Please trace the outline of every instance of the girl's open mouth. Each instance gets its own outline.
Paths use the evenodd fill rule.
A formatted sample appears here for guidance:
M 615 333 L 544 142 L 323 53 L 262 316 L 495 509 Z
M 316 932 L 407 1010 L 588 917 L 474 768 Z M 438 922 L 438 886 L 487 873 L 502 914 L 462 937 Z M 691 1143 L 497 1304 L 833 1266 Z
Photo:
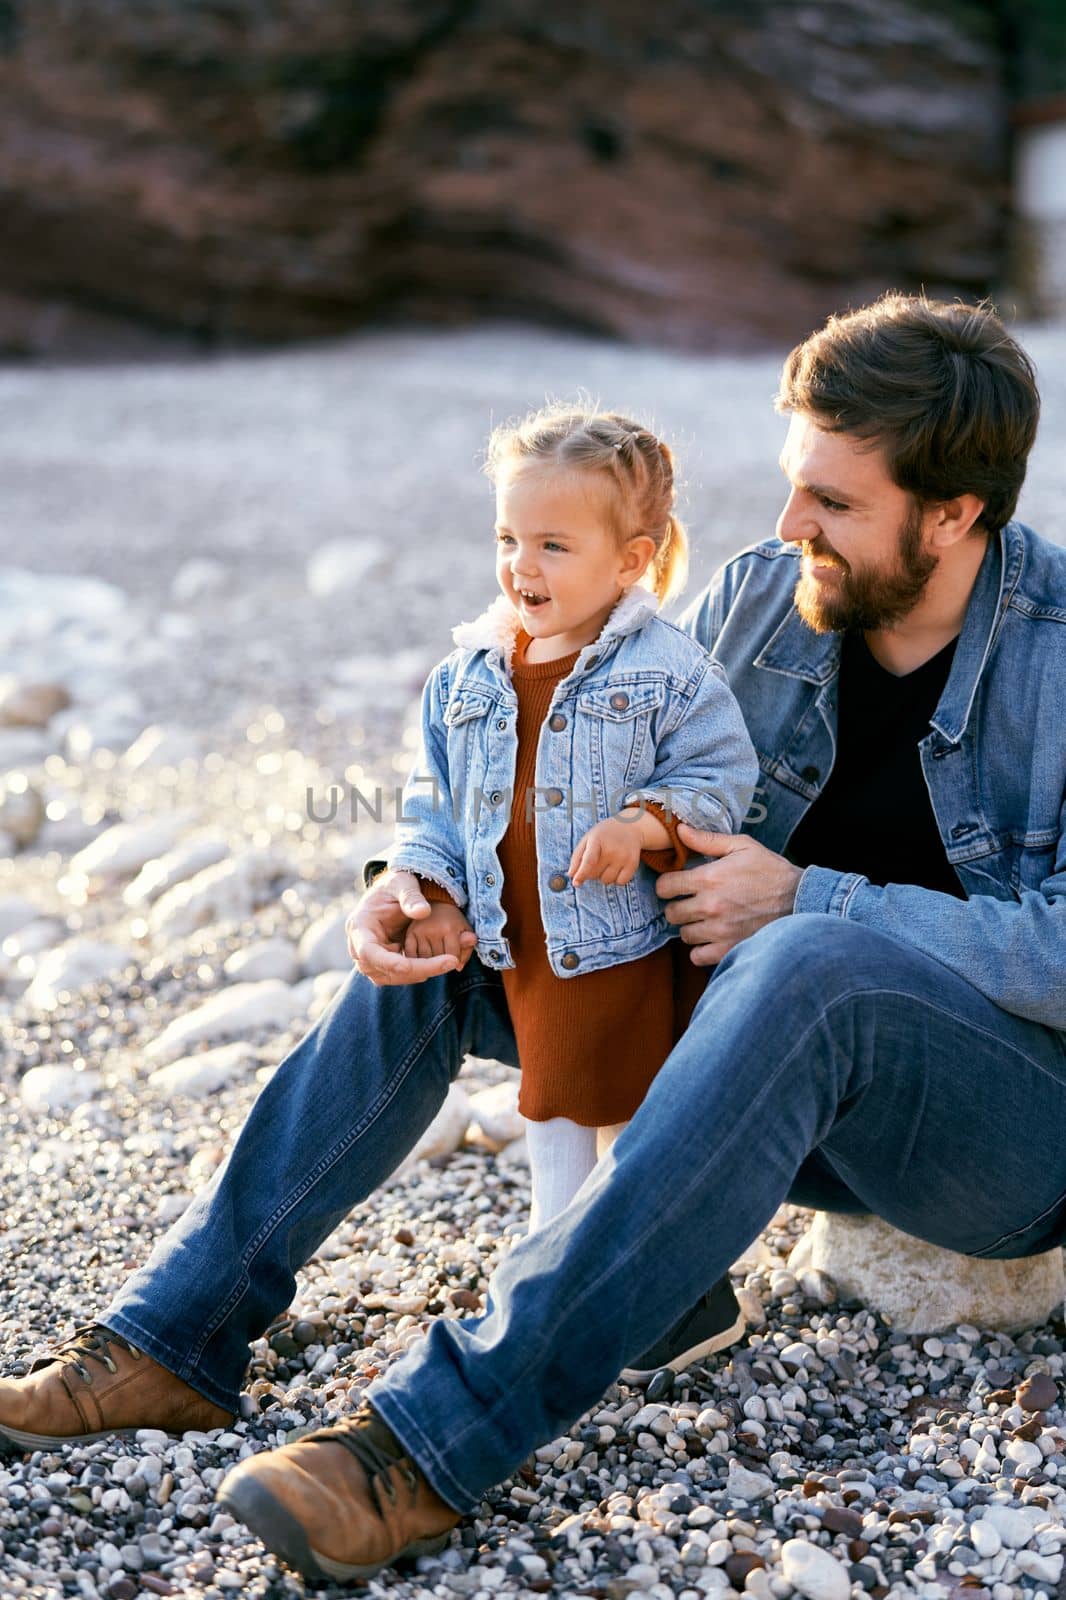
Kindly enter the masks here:
M 535 609 L 547 603 L 547 597 L 527 591 L 519 590 L 517 592 L 524 606 L 528 609 Z

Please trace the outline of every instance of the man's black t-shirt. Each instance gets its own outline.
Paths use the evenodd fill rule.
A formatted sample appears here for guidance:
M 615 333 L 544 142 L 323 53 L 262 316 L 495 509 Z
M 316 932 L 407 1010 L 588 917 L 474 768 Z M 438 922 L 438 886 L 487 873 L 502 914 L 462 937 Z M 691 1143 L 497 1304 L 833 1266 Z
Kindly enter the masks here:
M 901 677 L 888 672 L 872 656 L 860 631 L 844 635 L 838 684 L 839 713 L 835 764 L 827 783 L 790 838 L 786 854 L 796 866 L 814 864 L 839 871 L 860 873 L 876 886 L 904 882 L 966 898 L 942 846 L 916 746 L 929 732 L 930 721 L 947 679 L 955 649 L 955 640 L 918 669 Z

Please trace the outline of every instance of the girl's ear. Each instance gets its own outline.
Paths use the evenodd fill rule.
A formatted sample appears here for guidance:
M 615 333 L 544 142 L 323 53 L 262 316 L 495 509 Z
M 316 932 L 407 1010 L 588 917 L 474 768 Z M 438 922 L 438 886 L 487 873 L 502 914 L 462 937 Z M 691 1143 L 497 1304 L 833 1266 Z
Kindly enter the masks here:
M 649 536 L 642 535 L 633 537 L 627 541 L 621 552 L 619 580 L 624 587 L 630 587 L 641 579 L 654 557 L 656 548 L 654 540 Z

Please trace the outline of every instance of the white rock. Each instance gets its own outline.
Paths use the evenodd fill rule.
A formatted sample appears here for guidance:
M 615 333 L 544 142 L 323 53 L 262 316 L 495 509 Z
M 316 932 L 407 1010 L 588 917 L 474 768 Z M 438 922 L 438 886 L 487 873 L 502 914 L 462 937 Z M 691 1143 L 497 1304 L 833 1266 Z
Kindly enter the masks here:
M 174 576 L 171 585 L 171 597 L 179 604 L 188 604 L 208 595 L 215 594 L 225 587 L 229 571 L 224 564 L 210 557 L 198 557 L 185 561 Z
M 70 1141 L 62 1138 L 55 1138 L 42 1141 L 36 1147 L 27 1164 L 30 1172 L 37 1176 L 64 1176 L 78 1153 L 78 1147 Z
M 119 823 L 109 828 L 70 860 L 69 869 L 72 878 L 107 881 L 136 874 L 148 862 L 170 850 L 193 821 L 193 814 L 187 810 L 177 810 L 160 816 Z
M 90 1099 L 100 1089 L 100 1074 L 64 1066 L 48 1065 L 30 1069 L 20 1081 L 20 1095 L 23 1102 L 30 1110 L 47 1113 L 66 1110 Z
M 1042 1464 L 1043 1456 L 1038 1446 L 1034 1443 L 1014 1438 L 1007 1446 L 1004 1452 L 1005 1457 L 1022 1467 L 1037 1467 Z
M 847 1570 L 827 1551 L 802 1539 L 789 1539 L 782 1545 L 781 1562 L 783 1575 L 788 1583 L 808 1600 L 849 1600 L 851 1585 Z
M 277 980 L 241 983 L 229 987 L 172 1021 L 144 1050 L 145 1059 L 155 1063 L 174 1062 L 192 1045 L 202 1040 L 223 1040 L 261 1029 L 282 1029 L 287 1027 L 299 1012 L 291 987 Z
M 12 836 L 19 847 L 26 848 L 34 842 L 40 830 L 45 814 L 44 802 L 40 793 L 23 772 L 13 771 L 0 778 L 0 830 Z
M 8 937 L 40 917 L 40 910 L 34 903 L 22 896 L 12 894 L 0 896 L 0 944 Z
M 971 1524 L 968 1531 L 969 1541 L 982 1559 L 989 1559 L 999 1553 L 1002 1546 L 1002 1540 L 994 1525 L 983 1517 Z
M 772 1493 L 774 1487 L 772 1479 L 765 1474 L 753 1471 L 732 1460 L 729 1464 L 725 1488 L 728 1496 L 737 1500 L 751 1501 L 763 1498 Z
M 470 1098 L 472 1120 L 490 1143 L 500 1148 L 525 1135 L 524 1121 L 517 1109 L 518 1085 L 517 1077 L 475 1092 Z
M 60 713 L 53 721 L 53 730 L 61 729 L 68 759 L 75 763 L 85 762 L 97 750 L 123 751 L 137 735 L 144 722 L 144 710 L 138 697 L 130 692 L 114 696 L 95 706 L 89 716 L 78 716 L 73 713 Z
M 967 1323 L 1013 1332 L 1043 1322 L 1061 1305 L 1066 1290 L 1061 1249 L 1036 1256 L 1009 1260 L 990 1260 L 956 1254 L 900 1233 L 875 1216 L 819 1213 L 789 1259 L 828 1273 L 844 1296 L 887 1314 L 897 1332 L 932 1333 Z
M 55 683 L 25 681 L 8 675 L 0 680 L 0 726 L 39 728 L 46 726 L 52 716 L 70 704 L 70 695 L 63 686 Z
M 279 937 L 257 941 L 235 952 L 225 961 L 223 970 L 228 978 L 249 981 L 277 979 L 290 985 L 299 975 L 299 965 L 294 947 L 289 940 Z
M 1064 1557 L 1061 1553 L 1043 1555 L 1027 1550 L 1019 1550 L 1014 1558 L 1020 1572 L 1039 1581 L 1057 1585 L 1061 1577 Z
M 470 1121 L 470 1100 L 465 1089 L 453 1082 L 439 1111 L 401 1164 L 392 1175 L 393 1180 L 403 1175 L 420 1160 L 444 1157 L 454 1152 L 461 1144 Z
M 385 553 L 383 545 L 379 541 L 342 539 L 329 542 L 319 547 L 308 561 L 306 572 L 307 587 L 313 596 L 323 598 L 352 589 L 360 584 L 365 574 Z
M 122 764 L 131 770 L 158 769 L 164 767 L 176 767 L 186 760 L 198 760 L 201 753 L 201 737 L 191 730 L 182 728 L 168 728 L 157 725 L 150 725 L 142 730 L 121 756 Z
M 153 932 L 168 939 L 183 936 L 209 924 L 242 921 L 273 897 L 276 885 L 290 870 L 283 858 L 273 851 L 250 849 L 203 870 L 167 890 L 153 906 L 149 920 Z
M 1023 1548 L 1033 1536 L 1036 1527 L 1046 1519 L 1046 1514 L 1042 1509 L 1034 1507 L 1020 1507 L 992 1504 L 985 1507 L 982 1520 L 991 1525 L 999 1535 L 1003 1544 L 1009 1549 L 1015 1550 Z
M 165 1225 L 171 1224 L 184 1214 L 190 1202 L 190 1196 L 181 1194 L 168 1194 L 163 1196 L 156 1208 L 156 1218 Z
M 251 1045 L 244 1040 L 184 1057 L 155 1069 L 149 1076 L 149 1083 L 156 1089 L 171 1095 L 200 1096 L 214 1093 L 241 1074 L 256 1061 L 256 1054 Z
M 219 834 L 205 832 L 183 840 L 172 850 L 146 863 L 134 879 L 123 890 L 123 900 L 130 908 L 152 903 L 170 888 L 225 859 L 230 852 L 226 840 Z
M 298 952 L 301 965 L 306 975 L 312 976 L 325 971 L 350 969 L 352 963 L 348 951 L 345 921 L 352 907 L 330 910 L 319 917 L 308 927 L 300 941 Z
M 74 939 L 48 952 L 39 962 L 32 982 L 23 997 L 25 1004 L 37 1010 L 53 1010 L 59 1003 L 59 995 L 64 992 L 74 993 L 84 987 L 116 974 L 138 959 L 126 946 L 88 939 Z

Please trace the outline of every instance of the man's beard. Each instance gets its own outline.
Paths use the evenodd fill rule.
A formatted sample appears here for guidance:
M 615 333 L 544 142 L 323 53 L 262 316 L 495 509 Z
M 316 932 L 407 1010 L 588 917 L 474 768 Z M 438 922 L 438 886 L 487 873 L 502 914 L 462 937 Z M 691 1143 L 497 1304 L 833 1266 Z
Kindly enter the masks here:
M 835 552 L 825 551 L 841 577 L 831 588 L 808 573 L 801 573 L 793 600 L 802 619 L 817 633 L 840 632 L 854 629 L 873 630 L 894 625 L 915 607 L 938 564 L 938 557 L 922 548 L 922 510 L 915 504 L 898 533 L 897 563 L 892 571 L 870 570 L 856 572 Z M 803 554 L 817 558 L 820 553 L 817 543 L 803 546 Z

